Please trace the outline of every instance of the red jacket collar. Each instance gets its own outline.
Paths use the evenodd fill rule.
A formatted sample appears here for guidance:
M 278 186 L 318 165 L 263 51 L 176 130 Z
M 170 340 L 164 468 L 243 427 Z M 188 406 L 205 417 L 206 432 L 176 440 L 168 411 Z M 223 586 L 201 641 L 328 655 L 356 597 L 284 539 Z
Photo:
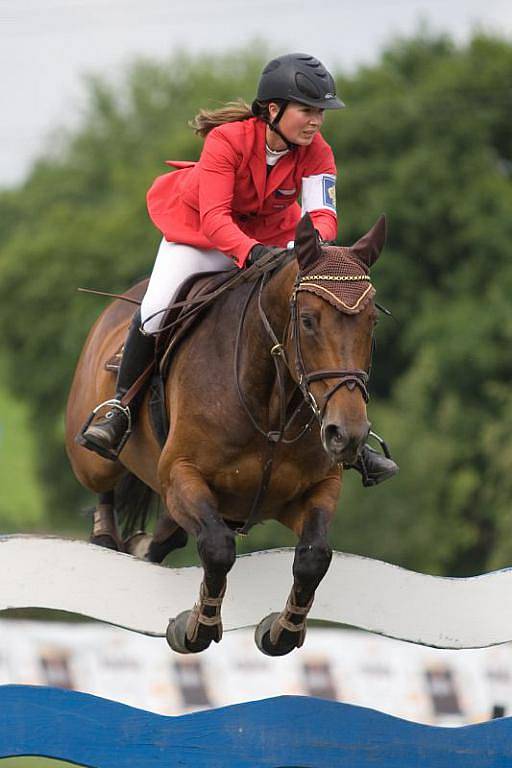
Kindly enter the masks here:
M 259 205 L 262 206 L 265 199 L 271 195 L 279 186 L 284 179 L 289 175 L 290 171 L 296 163 L 298 158 L 303 153 L 304 148 L 300 147 L 291 151 L 280 160 L 267 177 L 267 173 L 265 147 L 266 141 L 266 125 L 261 119 L 256 119 L 254 125 L 254 140 L 249 161 L 249 166 L 257 192 Z

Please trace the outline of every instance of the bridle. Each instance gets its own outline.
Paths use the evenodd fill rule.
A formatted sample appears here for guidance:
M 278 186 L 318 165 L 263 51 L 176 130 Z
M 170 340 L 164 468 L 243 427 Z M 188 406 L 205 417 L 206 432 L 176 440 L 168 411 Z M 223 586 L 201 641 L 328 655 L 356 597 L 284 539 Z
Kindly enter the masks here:
M 283 341 L 279 340 L 264 310 L 263 303 L 263 295 L 264 289 L 269 280 L 286 261 L 279 260 L 275 270 L 265 272 L 253 285 L 246 299 L 241 313 L 236 337 L 234 359 L 234 377 L 239 399 L 255 430 L 266 439 L 267 449 L 260 486 L 253 502 L 249 516 L 243 527 L 237 530 L 238 534 L 245 535 L 258 520 L 261 506 L 270 482 L 275 446 L 281 443 L 289 445 L 298 441 L 310 430 L 315 419 L 321 424 L 328 404 L 333 395 L 343 386 L 353 391 L 357 385 L 366 404 L 369 400 L 368 385 L 371 363 L 368 372 L 361 369 L 319 370 L 307 372 L 305 367 L 300 339 L 300 328 L 298 306 L 298 294 L 302 291 L 301 285 L 305 282 L 311 283 L 315 278 L 325 280 L 325 275 L 302 276 L 299 269 L 289 301 L 290 314 L 284 330 Z M 270 353 L 274 363 L 279 403 L 279 422 L 276 428 L 265 429 L 259 425 L 246 400 L 240 384 L 240 359 L 241 339 L 248 308 L 256 292 L 259 316 L 272 344 Z M 299 389 L 303 399 L 287 419 L 287 408 L 288 402 L 285 379 L 287 370 L 296 384 L 293 394 Z M 311 417 L 295 436 L 291 438 L 285 435 L 305 405 L 309 406 L 312 412 Z M 322 407 L 319 406 L 310 388 L 312 382 L 336 379 L 336 383 L 329 388 L 324 396 Z M 286 350 L 288 335 L 294 343 L 295 371 L 291 366 L 287 357 Z M 352 281 L 355 276 L 336 276 L 335 280 Z M 359 276 L 355 278 L 370 282 L 369 276 Z
M 297 276 L 293 292 L 290 301 L 290 323 L 291 335 L 295 342 L 294 348 L 295 354 L 295 371 L 299 387 L 305 400 L 309 403 L 317 419 L 321 425 L 330 398 L 344 385 L 350 390 L 358 386 L 366 404 L 369 400 L 369 395 L 367 387 L 369 379 L 369 372 L 359 369 L 323 370 L 306 372 L 300 341 L 300 328 L 298 308 L 298 294 L 301 290 L 301 285 L 305 282 L 312 283 L 320 279 L 324 280 L 330 277 L 325 275 L 301 276 L 299 271 Z M 319 407 L 309 385 L 315 381 L 321 381 L 327 379 L 338 379 L 337 383 L 330 388 L 324 396 L 323 406 Z M 354 276 L 336 276 L 338 281 L 352 281 Z M 369 282 L 370 278 L 365 275 L 360 278 Z

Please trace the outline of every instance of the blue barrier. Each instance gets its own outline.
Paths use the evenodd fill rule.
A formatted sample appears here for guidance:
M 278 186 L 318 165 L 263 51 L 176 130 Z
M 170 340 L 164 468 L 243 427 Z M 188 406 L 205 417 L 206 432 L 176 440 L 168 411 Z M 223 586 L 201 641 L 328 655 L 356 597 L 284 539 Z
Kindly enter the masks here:
M 346 704 L 305 697 L 285 696 L 174 717 L 158 715 L 85 694 L 50 688 L 8 685 L 0 688 L 0 757 L 37 755 L 64 760 L 93 768 L 297 768 L 420 768 L 508 768 L 512 763 L 512 719 L 508 718 L 470 726 L 447 728 L 419 725 L 371 710 Z

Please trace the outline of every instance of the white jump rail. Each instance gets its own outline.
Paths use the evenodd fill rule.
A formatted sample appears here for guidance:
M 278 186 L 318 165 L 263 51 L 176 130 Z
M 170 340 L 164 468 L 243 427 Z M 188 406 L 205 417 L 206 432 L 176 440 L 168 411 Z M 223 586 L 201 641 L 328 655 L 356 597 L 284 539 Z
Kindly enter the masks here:
M 329 571 L 318 589 L 310 618 L 356 627 L 405 641 L 441 648 L 476 648 L 495 645 L 512 640 L 512 569 L 507 569 L 469 578 L 436 577 L 414 572 L 383 562 L 335 551 Z M 147 635 L 165 637 L 169 617 L 191 608 L 197 597 L 203 571 L 200 567 L 168 568 L 152 564 L 80 541 L 57 538 L 15 535 L 0 537 L 0 611 L 23 608 L 44 608 L 71 612 Z M 223 620 L 225 631 L 255 625 L 266 615 L 283 608 L 292 582 L 293 548 L 286 548 L 239 556 L 228 578 L 228 590 L 223 606 Z

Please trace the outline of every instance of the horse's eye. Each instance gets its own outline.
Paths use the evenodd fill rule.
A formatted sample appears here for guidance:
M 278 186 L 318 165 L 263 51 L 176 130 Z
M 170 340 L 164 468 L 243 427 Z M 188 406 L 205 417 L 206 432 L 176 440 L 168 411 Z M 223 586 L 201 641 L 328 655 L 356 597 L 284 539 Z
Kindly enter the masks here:
M 315 322 L 313 317 L 309 315 L 301 315 L 301 323 L 304 330 L 309 331 L 313 331 L 315 327 Z

